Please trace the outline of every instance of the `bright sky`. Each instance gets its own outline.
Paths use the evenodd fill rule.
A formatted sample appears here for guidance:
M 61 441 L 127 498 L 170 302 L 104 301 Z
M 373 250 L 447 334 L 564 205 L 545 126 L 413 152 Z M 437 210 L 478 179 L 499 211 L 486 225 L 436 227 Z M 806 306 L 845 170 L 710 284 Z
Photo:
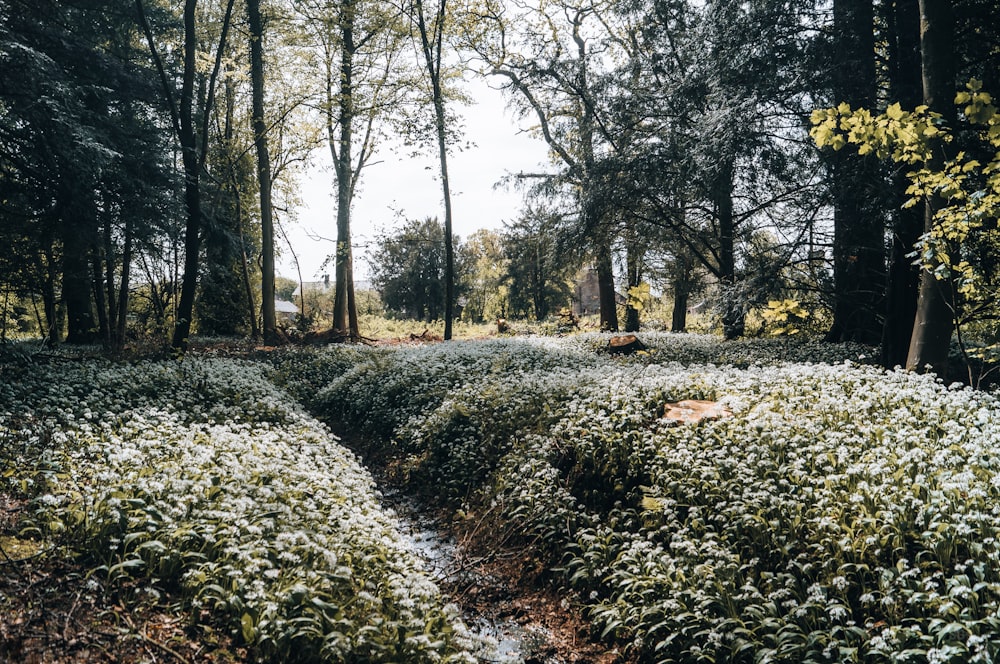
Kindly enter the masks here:
M 508 172 L 537 171 L 546 160 L 547 152 L 544 142 L 522 131 L 506 108 L 501 94 L 479 80 L 467 84 L 476 104 L 461 109 L 465 122 L 465 138 L 475 143 L 473 148 L 450 155 L 449 162 L 453 209 L 453 233 L 464 238 L 480 228 L 500 229 L 504 221 L 514 221 L 522 208 L 522 192 L 493 187 Z M 391 146 L 385 146 L 375 164 L 365 170 L 353 207 L 352 224 L 356 279 L 365 279 L 368 272 L 365 244 L 372 241 L 383 231 L 390 231 L 403 223 L 397 212 L 410 219 L 443 218 L 443 202 L 436 155 L 429 155 L 414 159 L 406 149 L 393 150 Z M 333 252 L 336 236 L 334 183 L 328 149 L 318 153 L 322 160 L 302 183 L 303 206 L 298 210 L 298 222 L 285 229 L 300 260 L 303 280 L 318 280 L 323 259 Z M 297 280 L 294 261 L 279 237 L 278 274 Z M 324 272 L 332 275 L 332 266 Z

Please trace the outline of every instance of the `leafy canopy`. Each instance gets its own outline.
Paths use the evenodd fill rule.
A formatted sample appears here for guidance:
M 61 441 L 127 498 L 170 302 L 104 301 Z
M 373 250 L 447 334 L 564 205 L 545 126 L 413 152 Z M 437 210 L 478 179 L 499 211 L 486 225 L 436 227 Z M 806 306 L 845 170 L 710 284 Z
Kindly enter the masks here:
M 942 204 L 935 212 L 932 226 L 917 244 L 915 258 L 939 279 L 953 279 L 958 294 L 968 302 L 980 301 L 989 296 L 985 284 L 990 277 L 975 262 L 968 260 L 967 245 L 978 240 L 974 235 L 978 231 L 995 226 L 1000 206 L 1000 116 L 990 94 L 982 90 L 982 82 L 973 78 L 955 98 L 969 130 L 963 141 L 975 146 L 975 152 L 994 155 L 985 163 L 964 149 L 949 158 L 936 160 L 946 146 L 954 142 L 956 130 L 948 127 L 944 117 L 923 105 L 907 112 L 896 102 L 879 115 L 865 109 L 853 109 L 845 102 L 834 108 L 813 110 L 810 134 L 819 146 L 840 150 L 849 144 L 857 146 L 859 154 L 870 154 L 914 167 L 907 174 L 909 180 L 907 208 L 932 197 L 938 197 Z

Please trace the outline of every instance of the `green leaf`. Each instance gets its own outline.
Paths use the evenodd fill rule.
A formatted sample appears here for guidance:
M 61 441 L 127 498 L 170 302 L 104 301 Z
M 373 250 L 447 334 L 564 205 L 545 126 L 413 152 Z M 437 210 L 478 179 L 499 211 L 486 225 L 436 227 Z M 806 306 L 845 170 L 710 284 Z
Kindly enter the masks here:
M 241 617 L 241 626 L 242 636 L 245 642 L 249 644 L 253 643 L 256 638 L 256 631 L 253 617 L 248 613 L 244 613 Z

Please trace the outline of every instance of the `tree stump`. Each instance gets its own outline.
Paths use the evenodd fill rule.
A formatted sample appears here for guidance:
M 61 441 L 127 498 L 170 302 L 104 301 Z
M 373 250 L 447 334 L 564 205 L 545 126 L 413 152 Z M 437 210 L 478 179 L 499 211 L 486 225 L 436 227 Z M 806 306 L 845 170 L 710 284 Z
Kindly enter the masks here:
M 640 351 L 647 350 L 647 346 L 634 335 L 613 336 L 609 341 L 606 350 L 609 354 L 626 355 L 633 354 Z
M 695 423 L 705 419 L 717 419 L 731 416 L 733 414 L 726 407 L 714 401 L 698 400 L 684 400 L 677 402 L 665 404 L 664 418 L 678 422 Z

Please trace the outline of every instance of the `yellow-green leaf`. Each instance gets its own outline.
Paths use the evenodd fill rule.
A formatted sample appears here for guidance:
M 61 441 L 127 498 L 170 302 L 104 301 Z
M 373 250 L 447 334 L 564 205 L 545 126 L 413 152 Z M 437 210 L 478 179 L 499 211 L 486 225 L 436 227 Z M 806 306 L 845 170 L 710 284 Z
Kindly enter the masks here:
M 244 641 L 249 644 L 254 642 L 256 638 L 256 632 L 253 617 L 248 613 L 244 613 L 241 617 L 241 630 Z

